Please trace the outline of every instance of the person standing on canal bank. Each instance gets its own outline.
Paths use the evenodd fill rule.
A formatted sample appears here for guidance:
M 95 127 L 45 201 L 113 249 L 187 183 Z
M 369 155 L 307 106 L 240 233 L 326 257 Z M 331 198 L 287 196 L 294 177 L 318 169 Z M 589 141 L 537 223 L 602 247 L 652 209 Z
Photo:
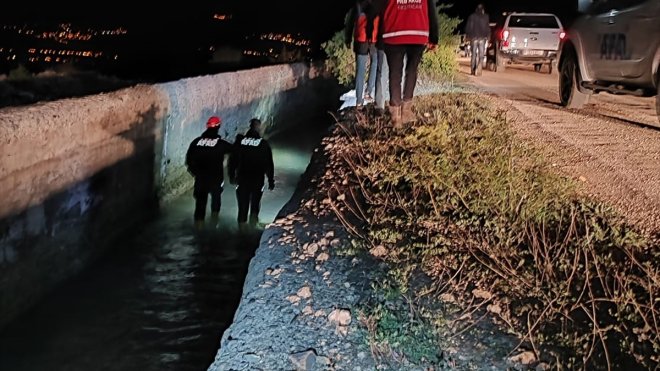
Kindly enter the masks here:
M 193 195 L 196 201 L 195 205 L 194 218 L 196 227 L 201 227 L 204 222 L 206 211 L 208 196 L 211 195 L 211 218 L 216 221 L 221 207 L 221 196 L 224 184 L 223 180 L 224 176 L 224 156 L 233 150 L 233 146 L 219 136 L 218 132 L 221 125 L 221 119 L 216 116 L 211 116 L 207 121 L 205 130 L 200 137 L 195 138 L 191 143 L 186 154 L 186 164 L 188 172 L 195 178 Z
M 389 69 L 389 82 L 390 102 L 388 108 L 392 118 L 392 122 L 395 127 L 399 127 L 404 123 L 413 122 L 415 117 L 412 107 L 412 101 L 417 80 L 417 72 L 425 49 L 433 50 L 438 43 L 439 39 L 438 21 L 435 0 L 373 0 L 373 4 L 381 19 L 379 35 L 382 39 Z M 402 93 L 401 85 L 405 69 L 405 79 Z
M 377 65 L 378 63 L 376 46 L 379 18 L 375 12 L 370 0 L 357 0 L 354 6 L 349 12 L 346 22 L 345 29 L 345 43 L 349 47 L 353 41 L 353 48 L 356 58 L 356 74 L 355 78 L 356 106 L 360 107 L 366 102 L 371 104 L 376 83 Z M 367 65 L 369 65 L 369 69 L 366 93 L 365 92 L 365 79 L 367 72 Z
M 236 192 L 238 207 L 238 220 L 239 226 L 243 227 L 248 220 L 248 210 L 250 224 L 257 225 L 259 220 L 260 205 L 266 177 L 268 181 L 268 189 L 272 191 L 274 187 L 274 166 L 271 147 L 267 141 L 262 138 L 263 132 L 262 122 L 254 117 L 250 122 L 250 128 L 244 136 L 240 135 L 236 137 L 235 148 L 229 160 L 229 170 L 230 182 L 237 185 Z

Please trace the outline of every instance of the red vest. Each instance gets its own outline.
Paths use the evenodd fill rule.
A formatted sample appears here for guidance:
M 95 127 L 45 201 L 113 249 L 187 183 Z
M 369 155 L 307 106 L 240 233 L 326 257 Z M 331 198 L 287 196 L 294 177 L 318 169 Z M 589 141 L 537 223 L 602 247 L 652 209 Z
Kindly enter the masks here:
M 427 0 L 388 0 L 383 19 L 383 41 L 387 44 L 419 44 L 426 45 L 429 41 L 429 27 L 428 4 Z
M 364 43 L 368 42 L 372 43 L 376 43 L 377 39 L 379 23 L 379 17 L 376 17 L 373 22 L 373 29 L 372 34 L 370 38 L 367 37 L 367 18 L 366 13 L 360 12 L 357 18 L 356 22 L 356 26 L 354 32 L 354 41 Z

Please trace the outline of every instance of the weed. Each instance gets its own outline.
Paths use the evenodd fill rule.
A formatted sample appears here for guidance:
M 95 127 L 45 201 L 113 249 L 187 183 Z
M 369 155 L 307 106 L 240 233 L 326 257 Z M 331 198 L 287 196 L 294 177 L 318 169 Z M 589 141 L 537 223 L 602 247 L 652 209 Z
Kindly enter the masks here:
M 336 153 L 352 173 L 350 183 L 359 185 L 360 197 L 346 199 L 347 210 L 361 210 L 353 215 L 340 217 L 343 221 L 360 219 L 365 222 L 347 229 L 360 232 L 368 247 L 384 246 L 389 253 L 382 258 L 389 262 L 399 295 L 415 300 L 415 272 L 422 271 L 431 282 L 430 288 L 435 296 L 450 294 L 463 298 L 465 312 L 485 307 L 511 332 L 515 334 L 539 356 L 544 352 L 551 352 L 558 364 L 571 368 L 604 369 L 634 367 L 657 368 L 660 352 L 660 250 L 628 226 L 607 206 L 578 195 L 572 182 L 552 171 L 539 154 L 516 139 L 510 130 L 504 112 L 496 112 L 478 96 L 469 94 L 443 94 L 416 99 L 417 123 L 409 130 L 392 130 L 379 121 L 358 120 L 354 127 L 341 130 L 344 148 Z M 382 321 L 388 323 L 401 315 L 376 306 L 370 315 L 377 318 L 374 339 L 379 343 L 392 338 L 418 330 L 413 320 L 405 331 L 389 334 L 387 326 L 376 326 Z M 408 354 L 398 346 L 406 341 L 386 341 L 386 348 Z
M 410 363 L 418 365 L 423 364 L 436 364 L 443 358 L 437 340 L 435 324 L 422 313 L 412 310 L 410 305 L 402 300 L 403 296 L 397 284 L 388 279 L 374 286 L 375 297 L 381 299 L 366 306 L 361 312 L 360 320 L 367 330 L 367 337 L 372 354 L 379 361 L 397 365 L 401 367 Z

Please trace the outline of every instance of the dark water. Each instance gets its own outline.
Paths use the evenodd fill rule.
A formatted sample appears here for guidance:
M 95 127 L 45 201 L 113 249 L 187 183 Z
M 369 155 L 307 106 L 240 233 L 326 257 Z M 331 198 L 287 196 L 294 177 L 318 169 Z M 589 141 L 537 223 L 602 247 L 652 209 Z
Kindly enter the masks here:
M 248 264 L 260 239 L 261 230 L 239 233 L 235 220 L 237 213 L 234 188 L 230 186 L 225 188 L 219 224 L 216 228 L 208 226 L 200 232 L 192 228 L 193 198 L 188 193 L 165 208 L 156 220 L 146 225 L 138 235 L 129 237 L 98 263 L 48 296 L 38 305 L 0 333 L 0 371 L 47 370 L 205 370 L 211 364 L 219 345 L 222 332 L 231 322 L 239 301 Z M 261 222 L 271 222 L 284 204 L 289 200 L 301 175 L 309 162 L 311 154 L 328 125 L 328 118 L 323 117 L 271 138 L 276 169 L 276 189 L 263 195 Z

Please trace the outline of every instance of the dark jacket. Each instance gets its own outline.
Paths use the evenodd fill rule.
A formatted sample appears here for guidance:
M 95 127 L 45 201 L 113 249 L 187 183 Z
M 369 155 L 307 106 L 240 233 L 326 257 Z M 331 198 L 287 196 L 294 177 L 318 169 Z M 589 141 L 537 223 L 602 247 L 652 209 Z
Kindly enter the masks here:
M 229 160 L 229 173 L 232 180 L 240 186 L 244 186 L 256 188 L 264 187 L 264 176 L 268 177 L 269 185 L 274 184 L 274 166 L 271 147 L 267 141 L 260 136 L 258 132 L 251 129 L 244 136 L 240 135 L 236 137 L 235 148 Z
M 373 6 L 369 5 L 363 8 L 356 4 L 350 9 L 346 19 L 346 23 L 344 29 L 344 38 L 347 45 L 353 42 L 353 48 L 355 53 L 361 55 L 365 55 L 369 54 L 369 49 L 370 45 L 374 45 L 378 40 L 378 33 L 379 17 Z
M 490 39 L 491 33 L 489 22 L 489 15 L 475 12 L 469 16 L 467 22 L 465 30 L 466 36 L 470 39 L 484 39 L 482 38 Z
M 400 12 L 397 8 L 396 0 L 372 0 L 374 10 L 380 17 L 378 37 L 378 45 L 381 50 L 384 43 L 391 44 L 422 44 L 427 42 L 431 44 L 439 44 L 439 29 L 437 8 L 434 0 L 426 0 L 421 9 L 426 8 L 428 14 L 421 14 L 417 11 L 405 7 L 401 8 L 403 10 L 402 14 L 394 14 Z M 383 36 L 389 32 L 387 30 L 405 34 L 411 32 L 416 33 L 420 31 L 428 31 L 428 37 L 424 36 L 417 36 L 405 35 L 389 38 L 383 41 Z
M 224 174 L 224 156 L 230 153 L 233 149 L 232 145 L 219 136 L 217 129 L 207 129 L 202 135 L 191 142 L 186 154 L 186 163 L 188 171 L 197 179 L 222 182 Z

